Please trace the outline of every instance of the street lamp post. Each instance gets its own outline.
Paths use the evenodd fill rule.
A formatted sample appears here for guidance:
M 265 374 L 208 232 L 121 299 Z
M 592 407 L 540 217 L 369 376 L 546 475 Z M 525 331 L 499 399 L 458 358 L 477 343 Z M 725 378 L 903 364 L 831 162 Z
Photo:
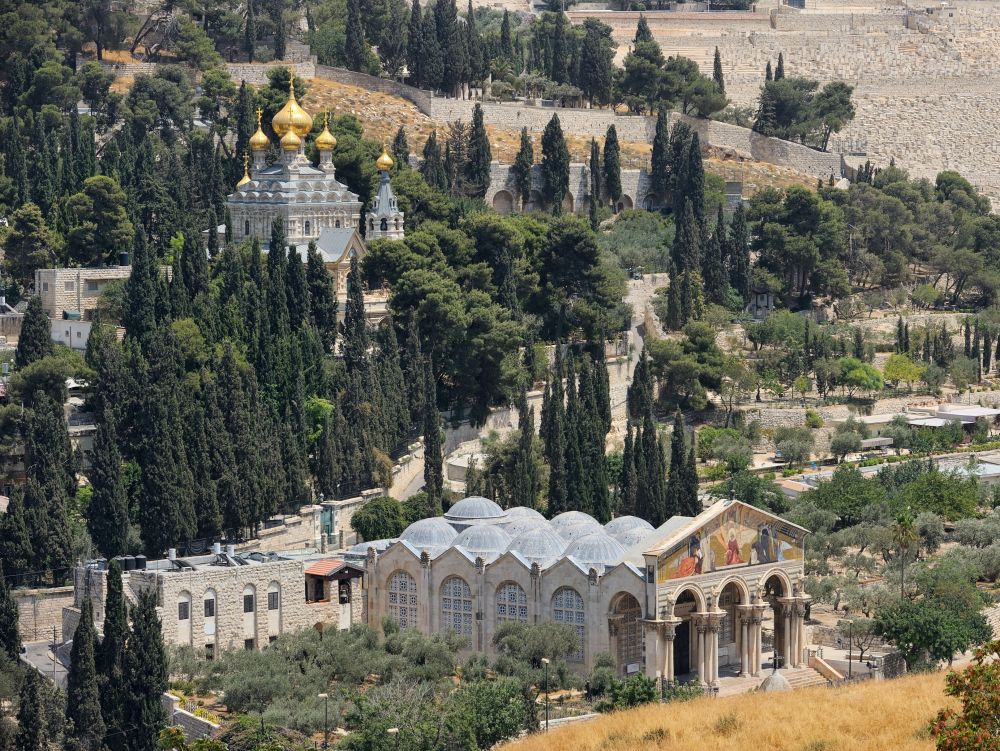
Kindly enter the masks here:
M 545 699 L 545 729 L 547 733 L 549 729 L 549 690 L 548 673 L 549 659 L 545 658 L 542 658 L 542 662 L 544 667 L 544 677 Z
M 329 742 L 328 744 L 329 737 L 328 706 L 328 700 L 329 698 L 327 693 L 320 693 L 317 697 L 324 700 L 324 738 L 323 749 L 329 749 Z

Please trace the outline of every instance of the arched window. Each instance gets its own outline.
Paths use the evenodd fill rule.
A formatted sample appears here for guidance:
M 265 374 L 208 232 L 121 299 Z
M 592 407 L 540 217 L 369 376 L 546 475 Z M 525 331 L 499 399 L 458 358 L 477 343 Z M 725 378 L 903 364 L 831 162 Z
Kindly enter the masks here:
M 417 627 L 417 608 L 418 602 L 417 585 L 414 579 L 404 571 L 397 571 L 390 577 L 388 592 L 388 616 L 398 624 L 401 629 Z
M 457 576 L 447 577 L 442 585 L 440 596 L 440 627 L 442 631 L 451 630 L 459 634 L 471 636 L 473 615 L 471 590 L 465 580 Z
M 555 592 L 552 600 L 553 620 L 558 623 L 568 624 L 575 628 L 579 642 L 579 650 L 574 654 L 569 656 L 569 660 L 580 662 L 584 661 L 585 641 L 585 612 L 583 599 L 577 591 L 568 587 L 562 587 Z
M 496 619 L 498 624 L 507 621 L 527 622 L 527 601 L 526 594 L 522 587 L 513 582 L 507 582 L 498 587 L 496 595 Z
M 190 620 L 191 614 L 190 610 L 191 604 L 191 597 L 190 593 L 186 591 L 182 591 L 178 597 L 178 621 L 186 621 Z
M 243 613 L 252 613 L 256 611 L 255 592 L 255 588 L 251 585 L 246 585 L 243 594 Z
M 204 631 L 205 635 L 214 635 L 216 630 L 216 619 L 217 597 L 216 593 L 214 589 L 207 589 L 203 597 Z
M 641 662 L 642 655 L 641 608 L 635 597 L 627 593 L 622 593 L 615 602 L 612 613 L 612 620 L 616 641 L 618 666 L 620 670 L 625 671 L 629 665 L 633 665 Z
M 384 232 L 388 230 L 388 222 L 386 218 L 382 218 L 380 222 L 380 230 Z
M 340 228 L 341 226 L 341 220 L 337 219 L 335 222 L 335 228 Z
M 305 235 L 309 235 L 311 231 L 311 223 L 308 219 L 304 223 L 304 231 Z
M 246 221 L 245 219 L 244 232 L 245 236 L 250 234 L 250 223 L 248 219 Z
M 280 609 L 280 585 L 276 582 L 270 582 L 268 589 L 268 611 L 276 611 Z

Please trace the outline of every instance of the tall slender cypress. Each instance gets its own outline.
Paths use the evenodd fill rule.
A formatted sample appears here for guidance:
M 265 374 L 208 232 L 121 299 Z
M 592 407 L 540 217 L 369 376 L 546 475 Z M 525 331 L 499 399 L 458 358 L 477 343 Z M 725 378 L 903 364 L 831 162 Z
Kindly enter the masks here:
M 592 230 L 597 231 L 599 227 L 599 219 L 598 208 L 600 200 L 601 187 L 600 182 L 600 163 L 599 152 L 596 140 L 592 138 L 591 144 L 590 161 L 589 169 L 590 173 L 589 208 L 589 217 Z
M 10 583 L 5 575 L 4 566 L 4 561 L 0 559 L 0 651 L 6 654 L 8 660 L 13 662 L 19 659 L 21 647 L 21 641 L 19 627 L 19 608 L 12 595 Z
M 106 413 L 99 419 L 94 445 L 89 476 L 93 490 L 92 498 L 86 513 L 88 530 L 101 555 L 109 559 L 126 554 L 129 523 L 128 499 L 122 477 L 121 458 L 117 445 L 118 441 L 113 418 Z
M 746 212 L 741 202 L 735 210 L 729 230 L 729 249 L 727 254 L 730 260 L 730 284 L 743 299 L 744 304 L 749 304 L 751 279 L 750 274 L 750 264 L 749 231 L 747 221 Z
M 616 128 L 613 124 L 608 127 L 605 138 L 603 155 L 604 185 L 607 194 L 612 203 L 613 209 L 617 212 L 617 205 L 622 193 L 621 182 L 620 157 L 620 147 L 617 136 Z
M 49 751 L 47 724 L 41 698 L 41 685 L 42 679 L 34 669 L 25 670 L 20 692 L 17 718 L 18 730 L 15 739 L 14 748 L 18 751 Z
M 423 77 L 422 20 L 422 13 L 419 0 L 413 0 L 408 22 L 407 49 L 406 59 L 408 71 L 412 85 L 419 87 L 424 84 Z
M 697 473 L 696 454 L 696 442 L 693 431 L 689 442 L 688 453 L 682 476 L 682 504 L 680 513 L 684 515 L 694 517 L 702 511 L 702 507 L 698 497 L 699 482 Z
M 425 181 L 432 187 L 442 190 L 447 190 L 447 178 L 437 138 L 436 130 L 432 130 L 425 144 L 423 151 L 423 162 L 420 169 Z
M 39 295 L 35 295 L 29 298 L 28 305 L 22 321 L 22 325 L 15 354 L 15 365 L 16 369 L 22 369 L 35 362 L 54 353 L 54 347 L 49 319 L 45 312 Z
M 162 695 L 167 687 L 167 658 L 162 636 L 160 620 L 156 612 L 156 594 L 152 591 L 144 591 L 138 594 L 138 602 L 132 613 L 132 628 L 128 639 L 125 658 L 127 694 L 127 712 L 130 737 L 128 747 L 131 751 L 155 751 L 158 747 L 158 737 L 167 720 L 162 704 Z
M 522 210 L 530 198 L 532 169 L 534 161 L 533 145 L 527 127 L 523 127 L 521 132 L 519 149 L 511 169 L 514 178 L 514 182 L 522 208 Z
M 100 702 L 98 677 L 95 661 L 95 651 L 97 636 L 94 624 L 92 603 L 89 597 L 85 597 L 81 609 L 81 618 L 74 633 L 70 665 L 67 676 L 67 692 L 66 715 L 72 723 L 72 735 L 76 742 L 73 747 L 87 751 L 102 751 L 105 729 Z
M 569 178 L 570 156 L 557 113 L 553 115 L 543 131 L 541 146 L 542 150 L 542 157 L 541 168 L 543 181 L 553 214 L 558 215 L 562 213 L 562 206 L 563 200 L 568 190 Z
M 654 138 L 652 144 L 651 167 L 651 185 L 653 192 L 665 197 L 671 187 L 670 182 L 671 173 L 669 157 L 669 124 L 666 106 L 658 107 Z
M 365 69 L 367 44 L 365 37 L 359 0 L 347 0 L 347 8 L 345 32 L 345 54 L 348 68 L 355 71 L 361 71 Z
M 423 430 L 424 438 L 424 488 L 428 501 L 428 516 L 438 516 L 442 511 L 443 479 L 443 462 L 440 419 L 437 403 L 436 379 L 434 371 L 432 357 L 428 353 L 425 364 L 425 392 Z
M 666 510 L 667 518 L 680 514 L 685 514 L 685 510 L 690 506 L 686 497 L 686 479 L 688 455 L 685 433 L 685 424 L 682 414 L 677 411 L 674 418 L 673 430 L 670 443 L 670 462 L 666 490 Z
M 729 287 L 729 282 L 723 255 L 723 241 L 725 233 L 725 223 L 722 206 L 720 204 L 715 230 L 709 238 L 702 259 L 701 266 L 705 295 L 709 302 L 719 305 L 726 305 Z
M 619 515 L 636 515 L 636 502 L 637 480 L 633 442 L 633 431 L 630 421 L 626 426 L 626 432 L 622 457 L 622 465 L 618 481 L 618 488 L 617 511 Z
M 722 65 L 720 52 L 717 45 L 714 52 L 713 67 L 713 80 L 721 93 L 725 94 L 725 86 Z
M 483 120 L 483 113 L 481 105 L 477 102 L 473 108 L 472 124 L 469 134 L 469 142 L 467 160 L 465 165 L 467 190 L 470 196 L 476 198 L 483 198 L 489 185 L 490 179 L 490 165 L 492 157 L 489 139 Z

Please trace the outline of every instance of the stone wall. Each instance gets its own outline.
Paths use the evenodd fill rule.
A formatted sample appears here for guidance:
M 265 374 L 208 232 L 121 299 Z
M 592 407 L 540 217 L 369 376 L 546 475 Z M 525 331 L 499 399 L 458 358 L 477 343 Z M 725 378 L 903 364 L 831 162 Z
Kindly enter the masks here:
M 24 642 L 51 640 L 54 626 L 57 630 L 57 634 L 62 634 L 63 608 L 73 605 L 74 590 L 72 586 L 43 589 L 24 589 L 14 590 L 14 598 L 18 605 L 21 637 Z
M 78 311 L 85 314 L 96 309 L 101 294 L 107 284 L 116 281 L 127 280 L 131 273 L 131 266 L 125 265 L 102 268 L 71 268 L 39 269 L 35 270 L 35 291 L 40 296 L 45 311 L 51 319 L 61 318 L 63 311 Z
M 180 707 L 180 698 L 165 692 L 161 697 L 161 701 L 168 718 L 170 725 L 180 727 L 188 740 L 193 740 L 212 737 L 217 733 L 221 726 L 185 710 Z
M 411 102 L 424 114 L 430 114 L 432 107 L 432 96 L 431 92 L 415 88 L 393 80 L 369 75 L 336 67 L 316 65 L 314 72 L 315 76 L 337 82 L 387 94 L 405 99 Z

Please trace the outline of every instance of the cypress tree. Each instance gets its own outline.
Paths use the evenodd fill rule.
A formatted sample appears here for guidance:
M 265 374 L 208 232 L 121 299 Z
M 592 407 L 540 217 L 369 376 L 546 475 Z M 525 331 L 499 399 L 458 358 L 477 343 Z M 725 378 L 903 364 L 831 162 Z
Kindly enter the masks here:
M 589 216 L 591 229 L 596 232 L 599 227 L 599 221 L 598 206 L 600 198 L 600 174 L 599 153 L 596 141 L 592 137 L 590 159 L 590 180 L 589 203 Z
M 204 407 L 197 399 L 186 405 L 186 416 L 184 430 L 186 453 L 194 482 L 193 489 L 193 503 L 196 515 L 196 534 L 198 538 L 217 539 L 222 533 L 222 519 L 218 504 L 218 495 L 209 446 Z
M 406 396 L 410 418 L 410 424 L 415 424 L 422 418 L 425 395 L 423 365 L 423 359 L 419 334 L 415 315 L 411 315 L 408 325 L 405 354 L 402 359 L 402 366 L 404 374 L 404 381 L 407 391 Z
M 566 423 L 563 386 L 562 344 L 557 340 L 554 368 L 545 392 L 549 394 L 547 409 L 543 411 L 543 425 L 544 449 L 550 466 L 548 496 L 548 512 L 550 518 L 569 509 L 568 482 L 566 460 L 567 427 Z
M 509 13 L 505 7 L 503 14 L 500 30 L 499 44 L 501 56 L 507 60 L 513 63 L 514 52 Z
M 774 73 L 774 81 L 781 80 L 785 76 L 784 70 L 784 66 L 783 53 L 779 52 L 777 63 Z
M 984 372 L 989 372 L 991 368 L 992 350 L 991 344 L 992 338 L 991 334 L 988 328 L 984 327 L 982 334 L 982 346 L 983 368 Z
M 444 73 L 444 67 L 443 52 L 438 39 L 435 13 L 429 9 L 422 15 L 421 48 L 423 59 L 421 66 L 422 78 L 421 85 L 425 88 L 435 91 L 441 87 Z
M 296 332 L 309 323 L 309 297 L 304 266 L 296 246 L 289 246 L 285 271 L 285 281 L 290 330 Z
M 340 477 L 340 471 L 333 430 L 333 421 L 329 415 L 324 420 L 322 429 L 315 448 L 314 474 L 317 488 L 328 499 L 334 499 L 338 497 L 337 487 Z
M 235 140 L 234 157 L 239 158 L 249 152 L 249 140 L 255 130 L 253 91 L 247 85 L 246 80 L 242 80 L 233 109 L 233 118 L 235 133 Z
M 700 140 L 697 132 L 693 132 L 688 143 L 686 176 L 687 181 L 684 187 L 685 204 L 690 200 L 694 214 L 699 239 L 707 237 L 705 217 L 705 191 L 704 182 L 705 178 L 700 148 Z
M 274 17 L 275 30 L 273 42 L 274 46 L 274 60 L 281 61 L 285 59 L 286 51 L 286 34 L 282 7 L 279 5 L 273 9 Z
M 651 168 L 651 185 L 653 192 L 665 197 L 670 188 L 669 138 L 667 107 L 661 106 L 658 108 L 654 139 L 652 145 Z
M 348 68 L 355 71 L 364 71 L 366 60 L 366 43 L 359 0 L 347 0 L 347 10 L 345 32 L 345 54 Z
M 896 341 L 895 350 L 898 354 L 906 351 L 905 346 L 905 326 L 902 318 L 900 315 L 897 320 L 896 331 Z
M 687 470 L 688 455 L 685 437 L 685 424 L 681 413 L 676 411 L 670 445 L 670 460 L 666 490 L 666 499 L 665 509 L 667 518 L 680 514 L 684 514 L 689 505 L 686 494 L 688 489 Z
M 570 65 L 568 45 L 565 22 L 565 14 L 560 11 L 555 14 L 555 23 L 552 41 L 552 52 L 550 78 L 557 83 L 569 83 L 570 79 L 569 75 Z
M 438 41 L 442 62 L 441 88 L 457 98 L 462 96 L 462 84 L 467 80 L 468 68 L 468 51 L 466 47 L 466 41 L 458 22 L 457 6 L 455 0 L 441 0 L 434 5 L 434 16 Z
M 530 197 L 531 185 L 531 174 L 534 161 L 533 145 L 526 126 L 521 132 L 519 149 L 511 169 L 513 174 L 514 182 L 523 209 Z
M 128 500 L 122 477 L 121 466 L 121 456 L 117 447 L 117 437 L 113 418 L 105 413 L 99 421 L 95 438 L 89 477 L 94 492 L 87 513 L 87 525 L 92 539 L 101 555 L 109 559 L 126 554 L 129 520 Z
M 306 283 L 308 291 L 310 321 L 319 334 L 324 352 L 331 353 L 334 348 L 337 330 L 337 301 L 334 295 L 333 281 L 313 240 L 308 245 L 306 271 Z
M 622 460 L 622 466 L 618 481 L 618 498 L 617 511 L 619 515 L 636 515 L 636 495 L 638 479 L 636 473 L 633 443 L 633 432 L 631 423 L 627 421 Z
M 29 298 L 28 305 L 23 319 L 15 356 L 15 368 L 21 369 L 36 361 L 53 354 L 54 347 L 49 319 L 43 308 L 40 296 L 36 295 Z
M 343 359 L 348 373 L 367 371 L 368 361 L 368 352 L 371 345 L 368 333 L 368 327 L 365 313 L 360 270 L 357 258 L 352 256 L 350 268 L 347 278 L 347 296 L 343 329 Z
M 540 491 L 541 479 L 538 474 L 535 455 L 534 408 L 528 409 L 526 396 L 523 388 L 518 402 L 519 422 L 519 434 L 517 450 L 512 473 L 513 479 L 512 505 L 534 508 Z
M 727 254 L 730 260 L 730 284 L 743 299 L 744 304 L 749 304 L 751 279 L 750 275 L 749 232 L 744 206 L 741 202 L 735 210 L 729 230 L 729 248 Z
M 477 102 L 474 107 L 470 132 L 467 159 L 465 166 L 467 191 L 471 197 L 480 199 L 484 197 L 490 181 L 490 165 L 492 158 L 489 140 L 483 121 L 483 114 L 481 105 Z
M 765 81 L 769 82 L 773 80 L 773 76 L 771 63 L 769 59 L 766 65 L 765 72 Z
M 425 394 L 423 427 L 424 443 L 424 491 L 427 496 L 428 507 L 427 516 L 439 516 L 442 512 L 443 476 L 443 462 L 440 419 L 437 403 L 436 381 L 431 357 L 428 353 L 425 364 Z
M 636 515 L 647 520 L 654 526 L 658 526 L 670 516 L 667 506 L 664 459 L 657 431 L 650 414 L 643 418 L 641 437 L 641 451 L 635 448 L 637 474 Z
M 272 221 L 270 241 L 267 256 L 267 289 L 268 309 L 272 336 L 281 337 L 288 333 L 290 321 L 286 289 L 287 281 L 287 275 L 286 270 L 287 262 L 285 238 L 283 219 L 279 216 Z
M 685 198 L 682 210 L 677 218 L 677 225 L 671 252 L 671 259 L 678 272 L 682 274 L 699 267 L 700 259 L 699 236 L 698 227 L 691 200 Z
M 963 321 L 964 351 L 964 357 L 970 357 L 971 353 L 971 342 L 972 334 L 970 317 L 965 317 Z
M 125 656 L 125 678 L 128 689 L 127 702 L 127 715 L 130 727 L 129 751 L 157 751 L 159 734 L 167 721 L 161 702 L 161 695 L 167 688 L 167 660 L 161 630 L 160 620 L 156 612 L 156 593 L 151 591 L 144 591 L 138 594 L 138 602 L 132 613 L 132 625 Z
M 566 377 L 565 458 L 567 481 L 567 494 L 570 508 L 590 514 L 593 510 L 593 500 L 592 491 L 587 472 L 589 428 L 585 408 L 581 402 L 576 373 L 576 357 L 570 356 L 566 363 Z
M 405 127 L 401 125 L 397 131 L 394 137 L 391 149 L 396 171 L 409 167 L 409 161 L 410 153 L 405 131 Z
M 611 201 L 616 212 L 618 201 L 622 193 L 620 167 L 620 148 L 615 127 L 613 124 L 608 127 L 605 139 L 603 156 L 604 166 L 604 183 L 607 194 Z
M 24 670 L 24 678 L 21 686 L 17 716 L 18 729 L 14 747 L 19 751 L 49 751 L 49 744 L 46 730 L 47 724 L 41 700 L 41 683 L 42 679 L 34 669 Z
M 636 45 L 643 42 L 651 42 L 655 41 L 644 15 L 640 14 L 640 15 L 634 37 L 633 44 Z
M 713 80 L 721 93 L 725 94 L 725 86 L 720 52 L 717 45 L 714 52 L 713 69 Z
M 729 286 L 729 281 L 723 257 L 723 239 L 725 231 L 725 224 L 722 206 L 720 204 L 715 230 L 708 241 L 702 261 L 702 273 L 706 298 L 712 303 L 725 306 L 727 302 Z
M 21 641 L 19 629 L 19 611 L 18 606 L 12 595 L 10 584 L 5 574 L 4 566 L 5 561 L 0 559 L 0 652 L 5 653 L 10 662 L 16 662 L 19 658 L 21 647 Z
M 682 314 L 681 290 L 684 274 L 679 272 L 674 263 L 671 259 L 668 263 L 668 276 L 669 280 L 667 293 L 666 316 L 664 324 L 668 330 L 678 330 L 684 326 L 684 320 Z
M 246 20 L 244 30 L 244 50 L 248 57 L 248 62 L 254 62 L 255 56 L 255 47 L 257 36 L 257 29 L 255 13 L 255 0 L 247 0 L 247 9 Z
M 543 133 L 541 145 L 542 149 L 541 171 L 546 194 L 551 204 L 553 214 L 557 215 L 561 214 L 563 200 L 568 190 L 570 156 L 557 114 L 553 114 Z
M 420 168 L 422 174 L 428 185 L 443 190 L 447 190 L 447 177 L 442 160 L 440 149 L 437 139 L 436 130 L 432 130 L 424 146 L 423 155 L 424 160 Z
M 413 0 L 408 21 L 407 48 L 406 61 L 411 84 L 417 87 L 424 86 L 423 76 L 424 54 L 422 46 L 423 39 L 422 34 L 422 13 L 419 0 Z
M 147 242 L 145 233 L 141 225 L 137 225 L 131 254 L 132 271 L 125 285 L 125 302 L 122 316 L 126 334 L 143 344 L 156 327 L 157 321 L 157 311 L 160 304 L 160 276 L 155 257 Z
M 682 495 L 683 503 L 680 514 L 692 517 L 696 516 L 703 510 L 698 497 L 699 485 L 696 462 L 696 442 L 694 434 L 692 433 L 687 459 L 682 475 L 683 491 Z
M 67 676 L 67 693 L 66 716 L 72 723 L 72 734 L 76 742 L 75 747 L 87 751 L 102 751 L 105 732 L 105 724 L 102 717 L 97 672 L 95 662 L 96 630 L 94 626 L 92 605 L 89 597 L 85 597 L 81 609 L 81 618 L 74 633 L 70 665 Z
M 32 546 L 24 500 L 24 490 L 18 486 L 14 486 L 11 491 L 6 513 L 0 516 L 0 559 L 3 563 L 10 584 L 17 586 L 32 568 L 31 564 L 35 556 L 35 552 Z

